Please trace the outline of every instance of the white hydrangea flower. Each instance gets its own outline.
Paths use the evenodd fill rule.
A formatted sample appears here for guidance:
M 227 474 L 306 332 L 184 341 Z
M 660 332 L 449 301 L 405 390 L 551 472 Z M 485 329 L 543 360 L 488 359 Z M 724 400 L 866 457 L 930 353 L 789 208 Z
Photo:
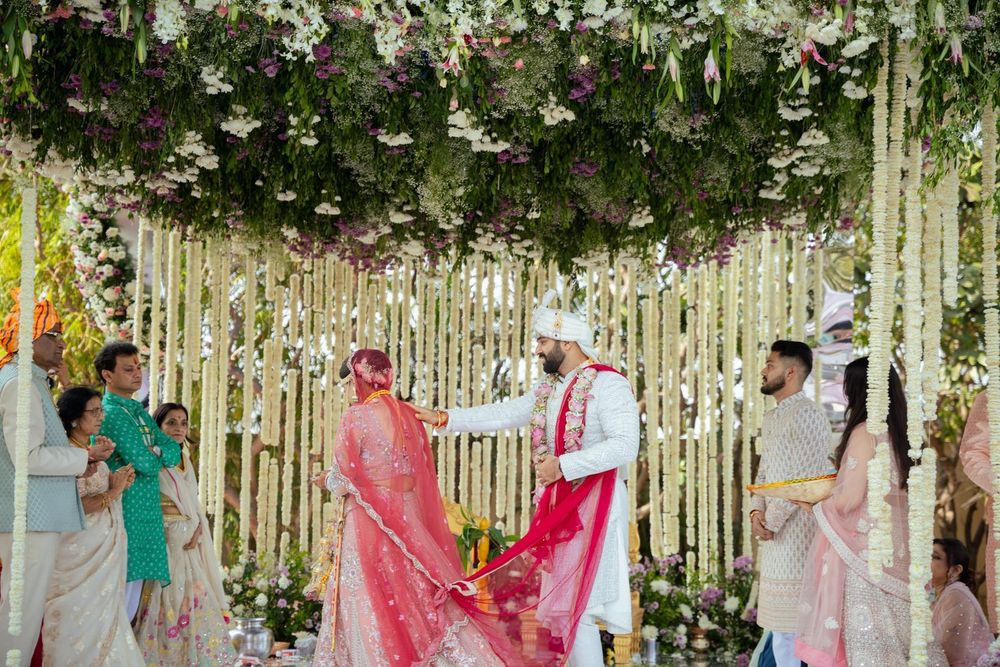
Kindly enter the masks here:
M 740 600 L 734 596 L 729 596 L 725 601 L 723 606 L 726 612 L 731 613 L 735 612 L 740 606 Z
M 378 135 L 377 140 L 389 146 L 396 146 L 412 144 L 414 140 L 406 131 L 395 135 L 383 133 Z
M 268 601 L 268 597 L 263 593 L 259 593 L 255 598 L 254 603 L 257 607 L 261 607 L 261 608 L 266 606 Z
M 669 589 L 669 584 L 665 580 L 657 578 L 653 580 L 650 584 L 650 588 L 656 593 L 662 595 L 666 595 Z
M 152 25 L 153 34 L 163 43 L 174 42 L 186 31 L 186 18 L 184 6 L 179 0 L 158 0 L 156 4 L 156 17 Z
M 297 195 L 294 191 L 288 190 L 277 193 L 276 198 L 279 201 L 292 201 L 296 199 Z
M 323 202 L 316 206 L 314 210 L 317 214 L 324 215 L 339 215 L 341 211 L 340 211 L 339 207 L 332 205 L 327 202 Z
M 222 68 L 215 68 L 209 65 L 202 68 L 200 77 L 206 85 L 206 94 L 213 95 L 223 93 L 231 93 L 234 89 L 232 85 L 224 82 L 225 70 Z

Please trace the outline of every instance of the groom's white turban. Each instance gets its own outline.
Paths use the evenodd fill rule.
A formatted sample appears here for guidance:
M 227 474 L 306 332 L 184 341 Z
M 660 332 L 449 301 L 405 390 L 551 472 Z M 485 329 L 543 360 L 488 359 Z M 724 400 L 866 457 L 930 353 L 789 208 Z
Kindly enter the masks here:
M 593 331 L 584 319 L 572 312 L 547 307 L 557 295 L 556 290 L 549 290 L 544 295 L 541 306 L 535 309 L 533 315 L 533 330 L 535 337 L 544 337 L 561 341 L 578 343 L 584 353 L 593 359 L 597 359 L 597 352 L 594 346 L 594 338 Z

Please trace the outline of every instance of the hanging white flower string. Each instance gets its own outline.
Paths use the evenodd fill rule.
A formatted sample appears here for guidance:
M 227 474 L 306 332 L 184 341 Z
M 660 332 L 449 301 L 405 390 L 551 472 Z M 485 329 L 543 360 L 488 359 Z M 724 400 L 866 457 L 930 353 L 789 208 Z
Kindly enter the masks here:
M 215 517 L 213 525 L 213 539 L 217 558 L 221 558 L 222 552 L 225 506 L 226 459 L 228 428 L 229 365 L 230 355 L 229 323 L 230 305 L 231 249 L 229 241 L 223 241 L 220 263 L 221 272 L 219 289 L 220 293 L 220 301 L 218 331 L 219 338 L 216 376 L 217 380 L 216 435 L 215 488 Z
M 181 402 L 190 408 L 192 404 L 194 382 L 200 367 L 201 332 L 202 292 L 202 242 L 198 240 L 187 242 L 185 288 L 185 310 L 182 335 L 184 339 Z
M 722 422 L 723 496 L 722 505 L 724 514 L 722 519 L 723 533 L 723 561 L 727 572 L 731 572 L 735 555 L 734 535 L 733 496 L 733 482 L 735 475 L 734 459 L 736 452 L 734 440 L 734 415 L 735 411 L 734 392 L 738 317 L 737 280 L 740 268 L 737 254 L 724 269 L 723 348 L 723 393 L 721 409 Z
M 906 386 L 907 432 L 910 459 L 919 460 L 923 447 L 924 424 L 923 413 L 922 359 L 923 352 L 922 326 L 924 319 L 922 300 L 922 232 L 923 228 L 921 195 L 922 157 L 921 136 L 915 131 L 921 102 L 918 90 L 922 63 L 919 50 L 913 47 L 908 74 L 910 82 L 908 101 L 911 132 L 908 148 L 905 211 L 905 242 L 903 252 L 904 284 L 904 344 L 907 381 Z M 912 604 L 924 604 L 918 600 Z
M 751 466 L 753 437 L 755 433 L 753 419 L 756 404 L 760 402 L 752 384 L 757 375 L 756 368 L 759 329 L 757 325 L 758 315 L 756 308 L 758 303 L 759 267 L 758 239 L 751 239 L 742 248 L 743 273 L 741 299 L 742 306 L 741 321 L 742 330 L 741 373 L 742 408 L 740 425 L 742 438 L 742 478 L 745 482 L 751 479 Z M 745 524 L 742 533 L 742 554 L 751 554 L 753 546 L 750 533 Z M 751 502 L 749 493 L 744 482 L 741 508 L 745 516 Z
M 923 300 L 924 315 L 922 336 L 923 342 L 923 373 L 922 380 L 924 399 L 924 417 L 926 421 L 934 421 L 936 417 L 940 384 L 940 344 L 943 321 L 942 308 L 941 252 L 942 230 L 942 211 L 941 198 L 942 190 L 940 182 L 928 195 L 923 238 L 924 293 Z
M 867 407 L 868 418 L 867 429 L 873 436 L 884 432 L 888 397 L 888 341 L 879 337 L 883 331 L 882 323 L 886 310 L 883 302 L 891 297 L 886 275 L 886 192 L 888 173 L 886 164 L 888 149 L 888 75 L 890 67 L 888 56 L 888 43 L 884 40 L 881 46 L 882 62 L 878 70 L 876 86 L 873 92 L 874 99 L 872 217 L 871 266 L 869 325 L 870 332 Z M 889 482 L 885 458 L 876 456 L 868 463 L 869 498 L 880 499 L 877 490 Z M 886 539 L 885 530 L 875 525 L 869 535 L 869 552 L 873 546 L 883 547 Z M 881 579 L 882 567 L 881 558 L 870 557 L 869 572 L 876 581 Z M 874 521 L 877 506 L 885 503 L 869 502 L 869 513 Z
M 990 440 L 990 457 L 994 479 L 993 489 L 1000 488 L 1000 380 L 1000 299 L 998 292 L 997 257 L 997 219 L 995 203 L 997 158 L 997 124 L 996 111 L 991 99 L 985 105 L 981 124 L 983 137 L 982 184 L 982 203 L 983 247 L 982 266 L 983 298 L 985 310 L 984 333 L 987 369 L 989 376 L 987 388 L 987 405 Z M 993 494 L 994 511 L 994 532 L 1000 524 L 1000 518 L 996 517 L 997 496 Z M 1000 580 L 995 585 L 1000 593 Z M 1000 573 L 1000 561 L 996 566 Z M 1000 598 L 998 598 L 998 610 L 1000 610 Z
M 181 232 L 175 228 L 169 232 L 168 239 L 167 265 L 166 304 L 166 336 L 163 369 L 164 383 L 163 402 L 177 402 L 179 307 L 179 297 L 181 289 L 181 263 L 180 259 L 181 241 Z
M 258 458 L 258 467 L 256 505 L 257 532 L 256 537 L 256 556 L 259 561 L 267 551 L 268 513 L 268 483 L 270 452 L 265 449 Z M 249 515 L 249 509 L 245 510 Z
M 152 410 L 160 404 L 161 355 L 160 351 L 162 334 L 162 319 L 163 229 L 162 225 L 155 225 L 153 230 L 151 304 L 151 319 L 149 341 L 148 372 L 149 378 L 149 404 Z
M 658 342 L 662 336 L 667 336 L 666 330 L 660 334 L 660 319 L 657 315 L 658 296 L 656 292 L 655 283 L 647 278 L 643 285 L 644 298 L 643 305 L 643 365 L 645 384 L 644 388 L 646 409 L 645 433 L 646 437 L 649 487 L 649 495 L 650 551 L 655 558 L 664 556 L 662 549 L 662 522 L 663 516 L 659 510 L 661 502 L 661 457 L 662 441 L 659 436 L 660 418 L 660 408 L 658 380 L 662 375 L 659 368 L 657 354 Z
M 888 372 L 890 340 L 884 337 L 885 327 L 883 323 L 886 316 L 886 300 L 891 300 L 893 288 L 886 273 L 886 235 L 896 233 L 888 228 L 886 218 L 888 171 L 887 159 L 888 155 L 888 75 L 890 68 L 887 41 L 881 44 L 882 63 L 879 68 L 874 92 L 873 120 L 874 124 L 873 147 L 871 274 L 870 286 L 871 301 L 869 319 L 869 369 L 867 403 L 868 422 L 866 429 L 875 436 L 884 432 L 888 403 Z
M 244 286 L 243 345 L 242 416 L 242 433 L 240 462 L 241 468 L 239 525 L 240 542 L 244 547 L 244 554 L 249 543 L 250 531 L 250 514 L 253 434 L 252 429 L 254 418 L 253 412 L 254 394 L 254 365 L 256 326 L 256 298 L 257 294 L 256 271 L 256 261 L 252 249 L 247 247 L 244 264 Z
M 943 283 L 942 287 L 944 304 L 950 308 L 956 308 L 958 300 L 959 250 L 960 232 L 959 228 L 960 184 L 960 175 L 955 159 L 948 159 L 941 183 L 942 197 L 943 277 Z
M 22 620 L 26 562 L 27 507 L 29 475 L 29 444 L 31 421 L 32 369 L 28 354 L 32 347 L 35 277 L 35 236 L 37 213 L 37 190 L 33 183 L 22 188 L 21 196 L 19 310 L 18 348 L 20 352 L 17 371 L 17 424 L 15 435 L 13 519 L 11 555 L 8 574 L 10 578 L 8 631 L 11 636 L 19 636 L 22 631 Z M 15 667 L 21 663 L 20 649 L 8 649 L 6 656 L 7 667 Z
M 927 665 L 927 643 L 933 636 L 931 621 L 931 607 L 927 602 L 924 586 L 931 579 L 930 560 L 926 555 L 934 538 L 934 518 L 936 499 L 935 487 L 937 474 L 937 455 L 933 447 L 928 447 L 924 453 L 921 463 L 910 468 L 908 484 L 908 510 L 909 548 L 911 556 L 909 570 L 909 585 L 911 624 L 910 664 Z
M 144 317 L 144 310 L 143 297 L 145 277 L 145 253 L 147 225 L 145 219 L 140 218 L 137 225 L 135 294 L 133 302 L 133 330 L 132 343 L 138 348 L 142 349 L 142 333 Z

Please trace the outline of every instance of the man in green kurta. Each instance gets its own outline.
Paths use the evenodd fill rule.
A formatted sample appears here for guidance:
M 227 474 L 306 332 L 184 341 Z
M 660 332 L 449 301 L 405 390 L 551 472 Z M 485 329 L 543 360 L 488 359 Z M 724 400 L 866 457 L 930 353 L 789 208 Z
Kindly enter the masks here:
M 135 482 L 123 495 L 123 512 L 128 541 L 128 560 L 126 594 L 126 609 L 130 619 L 136 615 L 141 597 L 143 581 L 158 580 L 165 586 L 169 584 L 170 577 L 160 498 L 160 472 L 162 468 L 177 466 L 181 459 L 180 446 L 160 430 L 141 404 L 130 397 L 142 386 L 142 373 L 137 348 L 130 343 L 115 342 L 105 345 L 95 359 L 95 367 L 106 388 L 103 400 L 105 412 L 101 432 L 116 444 L 115 452 L 107 462 L 112 471 L 131 463 L 135 471 Z

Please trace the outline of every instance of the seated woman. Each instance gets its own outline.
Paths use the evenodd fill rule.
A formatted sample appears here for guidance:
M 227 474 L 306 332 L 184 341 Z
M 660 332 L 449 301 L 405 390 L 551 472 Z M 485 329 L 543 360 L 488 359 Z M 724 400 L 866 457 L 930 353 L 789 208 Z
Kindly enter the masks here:
M 942 648 L 949 667 L 969 667 L 975 665 L 981 656 L 987 653 L 993 638 L 987 619 L 978 601 L 969 588 L 974 579 L 969 568 L 970 557 L 963 543 L 953 538 L 934 539 L 931 566 L 931 584 L 934 594 L 932 606 L 932 623 L 934 642 Z
M 175 468 L 163 468 L 160 472 L 160 489 L 171 584 L 165 587 L 154 581 L 142 606 L 137 634 L 147 665 L 173 665 L 201 666 L 230 665 L 237 657 L 228 638 L 226 612 L 228 608 L 220 574 L 221 568 L 215 552 L 207 520 L 199 502 L 197 482 L 189 451 L 187 408 L 177 403 L 164 403 L 152 414 L 157 426 L 182 446 L 181 463 Z
M 121 509 L 121 495 L 134 481 L 134 470 L 128 465 L 112 473 L 103 461 L 95 464 L 92 473 L 78 480 L 79 491 L 86 516 L 86 526 L 83 531 L 65 534 L 69 548 L 61 549 L 52 576 L 52 590 L 46 606 L 43 633 L 43 665 L 58 665 L 144 667 L 144 662 L 130 626 L 124 603 L 127 556 L 127 539 Z M 103 419 L 103 409 L 100 394 L 86 386 L 67 389 L 58 400 L 57 408 L 71 444 L 88 450 L 94 437 L 108 445 L 104 436 L 97 436 Z
M 387 354 L 365 348 L 355 353 L 341 370 L 341 377 L 352 380 L 358 402 L 344 413 L 336 436 L 335 465 L 315 480 L 317 485 L 343 497 L 343 520 L 337 535 L 330 536 L 329 566 L 325 573 L 323 618 L 314 667 L 369 665 L 522 665 L 520 658 L 512 655 L 504 640 L 467 614 L 450 596 L 451 583 L 464 577 L 454 538 L 449 532 L 437 480 L 433 457 L 423 424 L 417 420 L 411 408 L 390 395 L 394 374 Z

